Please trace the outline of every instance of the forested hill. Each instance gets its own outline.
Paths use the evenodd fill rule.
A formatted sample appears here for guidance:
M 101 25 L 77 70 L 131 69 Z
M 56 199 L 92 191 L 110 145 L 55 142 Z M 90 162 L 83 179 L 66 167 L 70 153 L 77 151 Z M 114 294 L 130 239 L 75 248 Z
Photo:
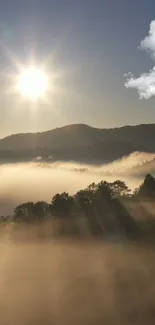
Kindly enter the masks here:
M 75 124 L 40 133 L 30 133 L 11 135 L 0 140 L 0 162 L 6 162 L 27 161 L 32 160 L 39 156 L 46 161 L 52 160 L 67 161 L 73 161 L 89 163 L 100 163 L 109 162 L 122 157 L 136 151 L 145 152 L 150 152 L 155 153 L 155 144 L 154 140 L 155 136 L 155 124 L 145 124 L 134 126 L 126 126 L 118 128 L 102 129 L 95 128 L 82 124 Z

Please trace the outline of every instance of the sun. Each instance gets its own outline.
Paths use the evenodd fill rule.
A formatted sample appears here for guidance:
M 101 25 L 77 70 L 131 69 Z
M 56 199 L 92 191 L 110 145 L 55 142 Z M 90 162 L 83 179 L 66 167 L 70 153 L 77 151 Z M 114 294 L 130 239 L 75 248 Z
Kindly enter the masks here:
M 46 73 L 42 70 L 34 66 L 32 66 L 30 67 L 24 68 L 17 78 L 17 88 L 19 93 L 24 97 L 30 100 L 35 101 L 45 96 L 47 92 L 48 86 L 48 77 Z

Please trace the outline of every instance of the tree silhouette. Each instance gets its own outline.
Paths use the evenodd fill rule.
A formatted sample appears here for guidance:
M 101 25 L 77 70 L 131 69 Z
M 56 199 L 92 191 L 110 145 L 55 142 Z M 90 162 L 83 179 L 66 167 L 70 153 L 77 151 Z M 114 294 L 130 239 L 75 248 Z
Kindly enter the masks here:
M 50 209 L 52 214 L 55 216 L 59 217 L 65 217 L 65 216 L 69 217 L 71 214 L 74 203 L 74 201 L 73 197 L 68 194 L 69 193 L 64 192 L 63 193 L 55 195 L 52 200 Z
M 14 220 L 16 221 L 20 221 L 29 222 L 34 221 L 34 216 L 33 211 L 34 203 L 32 202 L 26 202 L 28 203 L 24 203 L 17 206 L 14 211 Z
M 43 201 L 40 201 L 36 202 L 33 206 L 33 214 L 34 214 L 37 221 L 43 221 L 48 217 L 50 212 L 49 205 L 47 202 Z
M 118 180 L 115 181 L 111 183 L 108 183 L 111 190 L 112 191 L 112 195 L 114 198 L 129 197 L 131 192 L 131 188 L 130 190 L 128 186 L 127 186 L 125 182 Z
M 111 182 L 102 181 L 97 184 L 93 183 L 88 186 L 84 189 L 80 190 L 72 196 L 66 192 L 56 194 L 52 199 L 50 204 L 44 201 L 39 201 L 35 203 L 31 202 L 24 203 L 17 206 L 14 211 L 13 219 L 15 222 L 36 223 L 40 223 L 46 220 L 48 220 L 59 226 L 61 234 L 76 234 L 80 232 L 80 223 L 83 219 L 85 226 L 87 225 L 91 234 L 95 236 L 99 236 L 120 235 L 124 234 L 127 238 L 138 238 L 140 233 L 138 224 L 134 218 L 130 214 L 124 204 L 136 204 L 136 206 L 146 198 L 151 198 L 152 202 L 155 198 L 155 178 L 148 174 L 140 187 L 132 194 L 125 182 L 118 180 Z M 154 222 L 151 222 L 149 229 L 153 229 L 153 235 L 155 230 Z M 10 216 L 8 220 L 12 220 Z M 48 223 L 44 223 L 46 227 Z M 0 218 L 2 222 L 4 219 Z
M 17 206 L 14 211 L 14 220 L 17 221 L 32 222 L 43 221 L 49 214 L 49 204 L 43 201 L 39 201 L 35 203 L 31 202 L 24 203 Z

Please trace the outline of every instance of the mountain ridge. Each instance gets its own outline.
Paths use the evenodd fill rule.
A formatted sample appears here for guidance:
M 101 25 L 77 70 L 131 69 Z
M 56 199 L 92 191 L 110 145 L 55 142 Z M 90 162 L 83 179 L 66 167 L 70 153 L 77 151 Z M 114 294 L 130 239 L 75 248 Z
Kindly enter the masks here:
M 66 126 L 42 132 L 32 133 L 19 133 L 5 137 L 0 140 L 0 162 L 25 161 L 34 160 L 37 156 L 41 156 L 46 161 L 50 159 L 64 161 L 73 161 L 91 163 L 100 163 L 109 162 L 117 159 L 136 151 L 155 153 L 155 145 L 154 141 L 155 137 L 155 124 L 142 124 L 133 126 L 127 125 L 122 127 L 102 129 L 83 124 L 72 124 Z
M 25 132 L 13 133 L 9 135 L 3 136 L 5 137 L 0 138 L 0 141 L 7 138 L 14 136 L 21 135 L 32 135 L 43 134 L 58 130 L 62 129 L 66 129 L 70 127 L 78 127 L 76 126 L 82 127 L 80 126 L 92 129 L 105 131 L 110 130 L 115 130 L 129 128 L 133 128 L 147 126 L 154 126 L 155 128 L 155 123 L 143 123 L 139 124 L 131 125 L 130 124 L 116 127 L 105 128 L 101 128 L 86 124 L 82 123 L 72 123 L 74 124 L 69 124 L 62 126 L 51 129 L 45 131 L 31 132 Z

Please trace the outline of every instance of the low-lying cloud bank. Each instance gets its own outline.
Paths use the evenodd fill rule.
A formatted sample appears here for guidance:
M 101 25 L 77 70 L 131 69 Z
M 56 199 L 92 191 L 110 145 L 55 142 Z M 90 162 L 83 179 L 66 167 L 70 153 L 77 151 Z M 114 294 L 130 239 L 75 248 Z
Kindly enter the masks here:
M 138 186 L 143 180 L 145 174 L 149 172 L 153 174 L 155 173 L 155 154 L 151 154 L 136 152 L 128 156 L 114 162 L 100 166 L 58 162 L 56 163 L 45 163 L 41 161 L 41 156 L 38 161 L 20 164 L 9 164 L 0 166 L 0 215 L 12 213 L 13 208 L 20 203 L 30 200 L 33 201 L 42 200 L 51 201 L 53 195 L 58 192 L 67 191 L 72 194 L 93 182 L 99 182 L 102 180 L 113 181 L 117 179 L 124 180 L 128 185 L 132 189 Z

